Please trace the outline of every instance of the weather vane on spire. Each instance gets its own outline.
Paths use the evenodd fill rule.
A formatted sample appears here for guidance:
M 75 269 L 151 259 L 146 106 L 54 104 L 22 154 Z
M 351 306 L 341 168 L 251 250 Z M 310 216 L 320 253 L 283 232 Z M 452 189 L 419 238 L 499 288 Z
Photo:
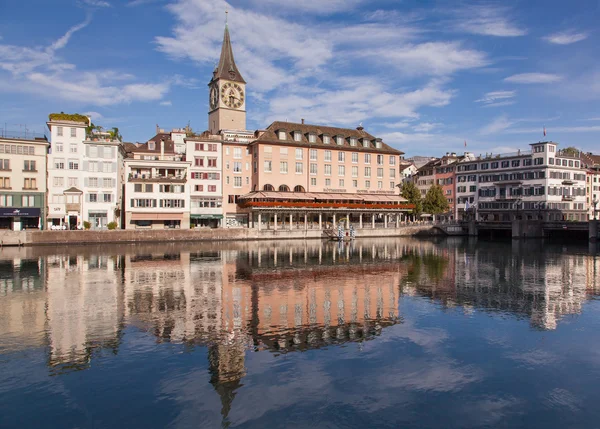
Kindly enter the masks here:
M 227 7 L 225 11 L 226 17 L 226 26 L 228 23 L 228 11 Z

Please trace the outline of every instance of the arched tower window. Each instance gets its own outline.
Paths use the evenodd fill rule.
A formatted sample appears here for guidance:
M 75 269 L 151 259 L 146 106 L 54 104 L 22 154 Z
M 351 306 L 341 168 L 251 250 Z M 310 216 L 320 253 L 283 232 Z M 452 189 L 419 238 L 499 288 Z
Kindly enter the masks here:
M 278 192 L 290 192 L 290 188 L 286 185 L 280 185 L 278 190 L 280 191 Z
M 275 190 L 273 186 L 269 184 L 265 184 L 263 187 L 263 190 L 266 191 L 273 191 Z
M 294 187 L 294 192 L 305 192 L 305 188 L 303 186 L 299 185 L 298 185 Z

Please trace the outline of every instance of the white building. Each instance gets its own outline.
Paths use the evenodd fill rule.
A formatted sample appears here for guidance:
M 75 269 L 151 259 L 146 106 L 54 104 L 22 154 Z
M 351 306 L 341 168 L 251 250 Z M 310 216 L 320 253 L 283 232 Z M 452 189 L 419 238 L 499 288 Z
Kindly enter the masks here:
M 459 218 L 463 217 L 467 201 L 470 208 L 475 209 L 479 220 L 509 221 L 517 217 L 532 219 L 542 218 L 548 220 L 587 220 L 586 193 L 586 175 L 579 158 L 557 150 L 557 143 L 551 142 L 531 143 L 532 150 L 496 155 L 490 154 L 472 161 L 459 162 L 456 174 L 456 190 Z
M 70 229 L 82 228 L 84 222 L 90 222 L 92 229 L 105 229 L 108 223 L 118 220 L 116 216 L 121 197 L 121 189 L 120 182 L 123 154 L 121 142 L 106 132 L 91 132 L 88 128 L 91 123 L 90 119 L 82 115 L 51 114 L 47 124 L 51 134 L 51 149 L 48 156 L 48 222 L 52 225 L 63 225 Z
M 186 139 L 186 160 L 191 162 L 189 183 L 191 200 L 190 209 L 190 221 L 192 226 L 201 227 L 217 227 L 222 226 L 223 210 L 222 165 L 222 145 L 220 136 L 205 133 L 200 137 L 191 137 Z
M 124 224 L 124 229 L 155 229 L 176 228 L 189 229 L 190 223 L 190 186 L 188 181 L 191 162 L 185 160 L 185 156 L 176 152 L 174 142 L 167 133 L 159 133 L 145 144 L 126 144 L 127 157 L 124 162 L 125 173 Z

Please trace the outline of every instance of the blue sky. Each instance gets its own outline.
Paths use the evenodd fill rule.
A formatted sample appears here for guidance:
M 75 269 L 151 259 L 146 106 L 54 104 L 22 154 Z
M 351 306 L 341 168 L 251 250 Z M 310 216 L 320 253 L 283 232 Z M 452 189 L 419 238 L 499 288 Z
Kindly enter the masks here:
M 229 25 L 237 64 L 247 82 L 248 129 L 264 128 L 274 119 L 353 127 L 362 122 L 367 130 L 410 155 L 439 155 L 447 151 L 463 152 L 465 139 L 468 150 L 477 153 L 511 151 L 542 139 L 545 125 L 548 139 L 596 153 L 600 152 L 600 30 L 600 1 L 543 0 L 488 2 L 360 0 L 251 0 L 226 2 L 219 0 L 7 0 L 0 2 L 0 127 L 18 131 L 23 126 L 41 133 L 48 113 L 56 111 L 92 113 L 94 122 L 108 128 L 117 126 L 127 141 L 145 141 L 153 135 L 157 123 L 163 128 L 183 127 L 189 122 L 195 130 L 207 129 L 208 82 L 219 55 L 227 7 L 229 11 Z

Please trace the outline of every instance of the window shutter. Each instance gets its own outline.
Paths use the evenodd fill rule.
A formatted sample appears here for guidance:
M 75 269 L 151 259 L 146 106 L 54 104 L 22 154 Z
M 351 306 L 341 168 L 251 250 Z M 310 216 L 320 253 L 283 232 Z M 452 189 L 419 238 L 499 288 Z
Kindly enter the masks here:
M 89 187 L 89 179 L 90 178 L 86 177 L 84 179 L 84 187 L 87 187 L 85 188 Z
M 84 161 L 83 164 L 83 171 L 88 171 L 88 161 Z
M 103 163 L 104 162 L 100 161 L 98 163 L 98 170 L 96 171 L 100 172 L 103 172 Z
M 117 171 L 117 164 L 116 162 L 112 162 L 111 164 L 112 168 L 111 166 L 111 172 L 113 172 L 113 173 Z
M 85 145 L 85 150 L 87 158 L 88 157 L 90 156 L 90 147 L 89 145 Z

